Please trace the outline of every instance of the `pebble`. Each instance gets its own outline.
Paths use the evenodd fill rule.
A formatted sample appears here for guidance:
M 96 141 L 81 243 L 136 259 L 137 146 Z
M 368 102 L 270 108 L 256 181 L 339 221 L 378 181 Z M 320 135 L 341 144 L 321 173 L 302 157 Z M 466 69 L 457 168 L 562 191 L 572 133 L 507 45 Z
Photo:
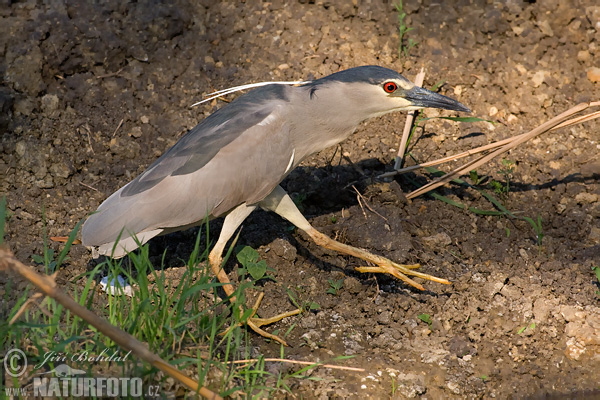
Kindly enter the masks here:
M 538 87 L 543 83 L 548 72 L 543 70 L 539 70 L 541 71 L 538 71 L 533 75 L 532 80 L 534 87 Z
M 594 203 L 598 201 L 598 194 L 584 192 L 577 194 L 575 197 L 576 202 L 579 204 L 589 204 Z
M 591 56 L 589 51 L 585 50 L 582 50 L 578 52 L 577 56 L 577 60 L 581 62 L 586 62 L 590 60 Z
M 587 70 L 587 76 L 589 80 L 593 83 L 595 83 L 600 82 L 600 68 L 596 67 L 593 67 Z

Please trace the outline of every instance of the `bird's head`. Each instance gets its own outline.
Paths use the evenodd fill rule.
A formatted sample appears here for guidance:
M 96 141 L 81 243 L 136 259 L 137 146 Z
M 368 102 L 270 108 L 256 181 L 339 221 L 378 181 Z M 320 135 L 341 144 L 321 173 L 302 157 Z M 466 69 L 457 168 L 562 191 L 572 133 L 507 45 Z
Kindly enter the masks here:
M 317 97 L 321 96 L 330 100 L 337 99 L 339 105 L 347 112 L 364 119 L 381 115 L 396 111 L 406 111 L 427 108 L 434 108 L 466 112 L 471 111 L 459 102 L 453 99 L 417 86 L 395 71 L 377 66 L 362 66 L 335 73 L 307 84 L 311 91 L 311 97 Z

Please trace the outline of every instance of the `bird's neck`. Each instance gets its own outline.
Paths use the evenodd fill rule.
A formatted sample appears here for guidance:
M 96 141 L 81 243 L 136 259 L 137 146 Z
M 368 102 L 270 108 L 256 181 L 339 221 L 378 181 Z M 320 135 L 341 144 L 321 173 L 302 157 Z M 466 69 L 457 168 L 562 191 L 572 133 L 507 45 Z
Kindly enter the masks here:
M 294 112 L 290 119 L 290 127 L 293 132 L 291 136 L 294 140 L 296 148 L 296 154 L 305 158 L 309 156 L 341 142 L 347 138 L 355 131 L 358 124 L 364 120 L 360 115 L 349 114 L 343 102 L 321 98 L 328 93 L 317 91 L 315 95 L 322 97 L 312 99 L 308 96 L 302 96 L 300 108 L 303 112 Z M 327 104 L 327 108 L 323 110 L 323 104 Z

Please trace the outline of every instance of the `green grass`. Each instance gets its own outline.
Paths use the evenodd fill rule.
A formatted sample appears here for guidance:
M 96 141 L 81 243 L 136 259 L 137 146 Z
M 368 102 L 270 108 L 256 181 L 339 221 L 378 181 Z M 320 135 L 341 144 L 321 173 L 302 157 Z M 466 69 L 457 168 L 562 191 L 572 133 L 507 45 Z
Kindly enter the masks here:
M 400 59 L 402 56 L 407 57 L 410 50 L 417 45 L 417 42 L 412 39 L 407 37 L 407 33 L 414 29 L 407 26 L 405 19 L 407 15 L 404 11 L 403 6 L 403 0 L 397 0 L 394 4 L 397 14 L 399 41 L 398 52 Z
M 225 396 L 240 394 L 248 398 L 261 398 L 290 392 L 291 380 L 304 379 L 306 370 L 317 367 L 318 363 L 289 372 L 270 373 L 265 368 L 265 362 L 260 355 L 256 361 L 242 364 L 232 364 L 238 360 L 256 358 L 251 352 L 248 332 L 237 324 L 244 318 L 238 307 L 244 300 L 244 290 L 252 286 L 255 281 L 249 280 L 238 286 L 236 303 L 232 305 L 219 299 L 217 292 L 221 284 L 214 280 L 207 265 L 208 245 L 208 228 L 206 228 L 207 243 L 201 243 L 199 234 L 190 258 L 179 271 L 181 275 L 176 279 L 169 279 L 163 265 L 155 267 L 148 256 L 148 247 L 144 246 L 120 260 L 105 259 L 91 270 L 74 277 L 66 284 L 60 284 L 78 303 L 147 344 L 150 350 L 177 368 L 198 380 L 200 384 Z M 47 354 L 86 354 L 90 357 L 116 354 L 123 359 L 110 362 L 90 362 L 66 361 L 48 362 L 43 368 L 28 375 L 49 371 L 64 363 L 74 368 L 86 370 L 89 376 L 142 377 L 145 385 L 160 385 L 162 397 L 174 396 L 171 385 L 162 372 L 119 349 L 117 345 L 52 299 L 45 298 L 27 310 L 11 326 L 8 322 L 36 291 L 31 285 L 15 296 L 15 280 L 9 277 L 0 311 L 0 349 L 19 348 L 26 352 L 29 365 L 41 364 Z M 104 275 L 111 277 L 123 276 L 132 286 L 134 296 L 110 295 L 96 288 L 96 282 Z M 61 269 L 76 233 L 76 229 L 62 251 L 57 254 L 46 246 L 43 254 L 34 256 L 34 260 L 43 264 L 48 272 Z M 253 249 L 244 248 L 236 254 L 250 275 L 264 280 L 268 268 Z M 3 236 L 5 211 L 4 200 L 0 200 L 0 241 Z M 11 382 L 11 387 L 19 387 L 20 383 L 16 377 Z M 307 309 L 318 309 L 318 304 L 307 304 Z M 285 357 L 283 345 L 280 350 L 281 359 Z M 222 336 L 228 326 L 236 326 Z M 227 257 L 233 252 L 230 247 Z

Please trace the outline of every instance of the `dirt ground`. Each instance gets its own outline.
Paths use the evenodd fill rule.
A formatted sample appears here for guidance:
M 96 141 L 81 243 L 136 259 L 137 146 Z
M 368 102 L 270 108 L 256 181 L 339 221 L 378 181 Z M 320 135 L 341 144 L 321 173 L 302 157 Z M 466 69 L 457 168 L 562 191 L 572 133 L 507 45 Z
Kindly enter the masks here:
M 133 178 L 204 117 L 225 103 L 189 108 L 206 93 L 253 81 L 314 79 L 347 68 L 371 63 L 395 69 L 412 80 L 420 67 L 427 69 L 426 88 L 445 80 L 441 91 L 473 109 L 473 115 L 497 122 L 460 123 L 431 119 L 410 151 L 419 162 L 434 159 L 528 131 L 578 103 L 600 99 L 600 34 L 600 5 L 594 0 L 548 1 L 405 0 L 407 35 L 418 43 L 399 59 L 398 16 L 392 4 L 375 0 L 217 3 L 209 2 L 14 2 L 3 0 L 0 7 L 0 193 L 6 194 L 10 218 L 5 239 L 22 262 L 43 251 L 43 212 L 51 235 L 65 235 L 106 197 Z M 391 170 L 405 116 L 397 113 L 364 123 L 350 139 L 307 160 L 282 183 L 300 201 L 305 215 L 320 231 L 345 242 L 406 263 L 421 263 L 424 272 L 450 279 L 452 286 L 428 282 L 423 293 L 391 278 L 354 272 L 360 261 L 321 250 L 279 217 L 258 210 L 245 223 L 238 243 L 257 248 L 277 279 L 263 285 L 267 301 L 260 313 L 266 316 L 292 309 L 284 288 L 290 287 L 322 308 L 271 326 L 284 332 L 292 323 L 299 323 L 290 336 L 287 357 L 307 361 L 326 360 L 341 355 L 354 355 L 343 365 L 365 367 L 366 373 L 316 369 L 311 375 L 319 380 L 298 380 L 293 392 L 305 398 L 575 398 L 600 398 L 600 287 L 591 267 L 600 266 L 600 122 L 596 121 L 546 134 L 512 151 L 506 158 L 514 163 L 509 192 L 501 199 L 510 211 L 542 221 L 543 239 L 539 247 L 534 230 L 526 221 L 474 214 L 425 195 L 409 202 L 403 196 L 426 178 L 420 172 L 384 182 L 375 176 Z M 196 230 L 151 241 L 160 253 L 168 245 L 171 268 L 193 247 Z M 452 199 L 483 209 L 494 209 L 478 192 L 458 185 L 437 190 Z M 64 272 L 68 278 L 85 270 L 91 254 L 77 245 Z M 505 184 L 501 160 L 495 160 L 477 172 Z M 279 346 L 253 336 L 257 353 L 279 357 Z M 336 296 L 326 293 L 331 279 L 344 281 Z M 362 207 L 352 184 L 365 197 Z M 426 116 L 454 115 L 427 110 Z M 418 318 L 429 313 L 430 325 Z

